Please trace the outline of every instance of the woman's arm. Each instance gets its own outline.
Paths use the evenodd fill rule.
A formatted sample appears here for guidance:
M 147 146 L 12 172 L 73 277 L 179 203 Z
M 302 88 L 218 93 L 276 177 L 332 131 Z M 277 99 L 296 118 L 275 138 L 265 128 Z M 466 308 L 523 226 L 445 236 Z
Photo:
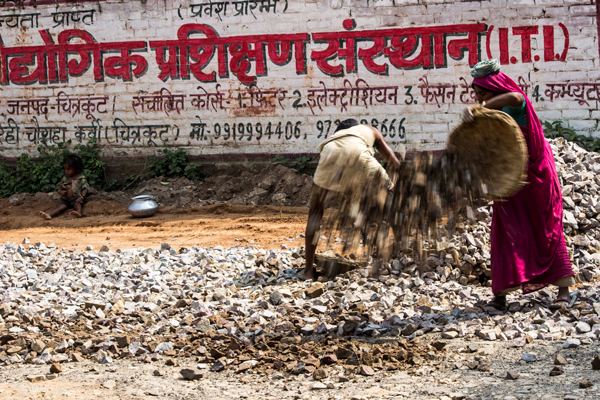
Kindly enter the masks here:
M 522 105 L 524 101 L 523 97 L 520 93 L 514 92 L 506 92 L 498 95 L 484 102 L 484 107 L 492 109 L 500 110 L 504 107 L 510 106 L 513 107 L 517 107 Z
M 515 92 L 506 92 L 493 97 L 483 102 L 483 106 L 486 108 L 498 110 L 503 110 L 501 109 L 508 106 L 513 107 L 518 107 L 523 105 L 524 100 L 523 96 L 519 93 Z M 463 121 L 472 122 L 474 118 L 473 119 L 472 107 L 470 106 L 464 109 L 462 116 Z

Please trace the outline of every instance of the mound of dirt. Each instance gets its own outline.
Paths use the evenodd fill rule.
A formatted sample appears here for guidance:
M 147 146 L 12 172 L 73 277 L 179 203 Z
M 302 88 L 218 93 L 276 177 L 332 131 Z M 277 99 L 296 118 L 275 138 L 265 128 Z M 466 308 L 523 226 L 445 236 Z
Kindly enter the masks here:
M 126 208 L 131 202 L 131 197 L 143 194 L 153 195 L 159 205 L 165 207 L 186 209 L 226 202 L 233 205 L 307 206 L 312 185 L 312 177 L 305 175 L 301 175 L 294 170 L 281 165 L 252 164 L 243 169 L 226 170 L 209 177 L 203 182 L 194 182 L 184 178 L 167 179 L 159 177 L 144 181 L 135 188 L 124 192 L 105 192 L 99 191 L 93 198 L 106 200 L 118 203 Z

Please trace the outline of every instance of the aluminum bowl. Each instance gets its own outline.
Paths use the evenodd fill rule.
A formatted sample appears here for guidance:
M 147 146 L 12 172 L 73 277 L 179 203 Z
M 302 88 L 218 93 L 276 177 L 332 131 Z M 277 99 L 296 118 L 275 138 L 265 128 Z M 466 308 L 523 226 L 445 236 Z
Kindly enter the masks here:
M 153 199 L 153 195 L 139 195 L 131 198 L 132 202 L 128 209 L 130 213 L 133 217 L 147 217 L 152 216 L 157 212 L 158 205 Z

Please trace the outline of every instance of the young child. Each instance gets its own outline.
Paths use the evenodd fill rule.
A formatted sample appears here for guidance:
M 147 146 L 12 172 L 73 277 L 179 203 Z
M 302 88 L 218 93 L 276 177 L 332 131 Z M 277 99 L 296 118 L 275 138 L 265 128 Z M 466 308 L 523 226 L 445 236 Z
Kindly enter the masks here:
M 57 185 L 56 189 L 61 198 L 60 204 L 53 210 L 49 213 L 39 211 L 39 216 L 45 219 L 49 220 L 58 215 L 67 209 L 73 208 L 70 214 L 78 218 L 82 217 L 82 210 L 85 203 L 85 198 L 89 191 L 89 186 L 87 180 L 83 174 L 83 163 L 80 157 L 76 155 L 70 155 L 65 159 L 63 164 L 65 175 Z

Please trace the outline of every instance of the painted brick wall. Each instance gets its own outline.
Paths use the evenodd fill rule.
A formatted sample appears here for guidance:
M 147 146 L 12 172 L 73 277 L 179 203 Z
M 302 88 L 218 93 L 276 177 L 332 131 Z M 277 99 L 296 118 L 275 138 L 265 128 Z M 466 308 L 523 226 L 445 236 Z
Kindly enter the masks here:
M 120 157 L 151 154 L 165 146 L 182 146 L 193 155 L 230 155 L 288 153 L 315 153 L 320 142 L 333 132 L 340 119 L 355 118 L 378 127 L 396 149 L 441 149 L 451 128 L 459 121 L 461 111 L 475 100 L 470 86 L 469 65 L 493 56 L 501 61 L 503 70 L 520 84 L 534 104 L 541 120 L 561 120 L 581 133 L 598 135 L 600 81 L 597 6 L 580 0 L 492 0 L 488 1 L 358 0 L 239 0 L 180 2 L 170 0 L 69 2 L 57 0 L 3 1 L 0 8 L 0 153 L 12 158 L 24 152 L 34 153 L 40 142 L 99 140 L 105 155 Z

